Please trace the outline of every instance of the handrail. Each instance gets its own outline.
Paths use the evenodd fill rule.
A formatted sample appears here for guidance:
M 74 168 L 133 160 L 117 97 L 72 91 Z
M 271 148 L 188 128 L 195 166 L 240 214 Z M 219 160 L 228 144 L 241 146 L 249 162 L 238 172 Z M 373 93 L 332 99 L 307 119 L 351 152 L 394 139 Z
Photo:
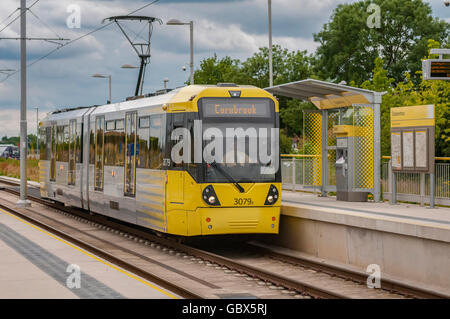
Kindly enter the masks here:
M 310 154 L 312 155 L 304 154 L 282 154 L 279 156 L 284 157 L 295 157 L 302 158 L 317 157 L 321 157 L 320 155 L 316 155 Z
M 279 156 L 284 157 L 293 157 L 302 158 L 317 157 L 321 157 L 320 155 L 304 154 L 282 154 Z M 435 157 L 435 160 L 450 161 L 450 157 Z M 382 156 L 382 159 L 391 159 L 391 156 Z
M 437 160 L 450 161 L 450 157 L 435 157 L 435 160 Z M 382 156 L 382 159 L 391 159 L 391 156 Z

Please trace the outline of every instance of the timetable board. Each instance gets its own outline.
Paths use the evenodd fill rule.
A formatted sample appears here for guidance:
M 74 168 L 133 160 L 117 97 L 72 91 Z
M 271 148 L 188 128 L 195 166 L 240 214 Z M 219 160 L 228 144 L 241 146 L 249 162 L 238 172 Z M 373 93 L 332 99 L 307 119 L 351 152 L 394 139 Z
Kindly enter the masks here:
M 434 105 L 423 105 L 419 106 L 415 106 L 391 108 L 391 166 L 394 171 L 434 172 L 434 131 L 435 133 Z

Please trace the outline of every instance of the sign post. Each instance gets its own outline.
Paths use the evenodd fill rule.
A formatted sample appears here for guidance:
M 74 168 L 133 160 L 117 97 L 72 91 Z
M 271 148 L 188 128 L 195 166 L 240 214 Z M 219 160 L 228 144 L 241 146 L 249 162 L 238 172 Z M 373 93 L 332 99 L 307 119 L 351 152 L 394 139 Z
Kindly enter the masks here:
M 396 204 L 396 172 L 405 172 L 425 174 L 426 173 L 430 174 L 430 208 L 434 208 L 434 191 L 435 185 L 434 180 L 435 164 L 434 160 L 435 154 L 435 145 L 434 141 L 435 129 L 435 124 L 434 105 L 423 105 L 419 106 L 414 106 L 391 108 L 391 166 L 392 170 L 391 199 L 391 204 Z

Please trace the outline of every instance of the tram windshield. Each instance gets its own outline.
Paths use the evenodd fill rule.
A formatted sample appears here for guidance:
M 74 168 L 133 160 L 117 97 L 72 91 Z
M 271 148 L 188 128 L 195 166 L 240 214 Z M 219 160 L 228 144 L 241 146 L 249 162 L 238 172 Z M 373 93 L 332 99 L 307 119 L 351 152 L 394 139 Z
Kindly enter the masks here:
M 237 98 L 210 98 L 201 100 L 201 112 L 203 135 L 204 182 L 219 183 L 228 183 L 231 179 L 234 183 L 269 182 L 276 182 L 278 178 L 279 142 L 274 106 L 273 102 L 269 99 Z

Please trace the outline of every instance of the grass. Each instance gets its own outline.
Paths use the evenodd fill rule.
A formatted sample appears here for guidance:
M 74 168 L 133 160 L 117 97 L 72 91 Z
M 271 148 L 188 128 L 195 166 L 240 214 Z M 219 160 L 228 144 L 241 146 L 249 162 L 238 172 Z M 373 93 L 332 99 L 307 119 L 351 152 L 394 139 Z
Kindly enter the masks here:
M 0 158 L 0 175 L 9 177 L 20 178 L 20 160 L 8 159 Z M 27 159 L 27 179 L 33 181 L 39 182 L 39 168 L 38 166 L 39 160 L 33 159 Z

